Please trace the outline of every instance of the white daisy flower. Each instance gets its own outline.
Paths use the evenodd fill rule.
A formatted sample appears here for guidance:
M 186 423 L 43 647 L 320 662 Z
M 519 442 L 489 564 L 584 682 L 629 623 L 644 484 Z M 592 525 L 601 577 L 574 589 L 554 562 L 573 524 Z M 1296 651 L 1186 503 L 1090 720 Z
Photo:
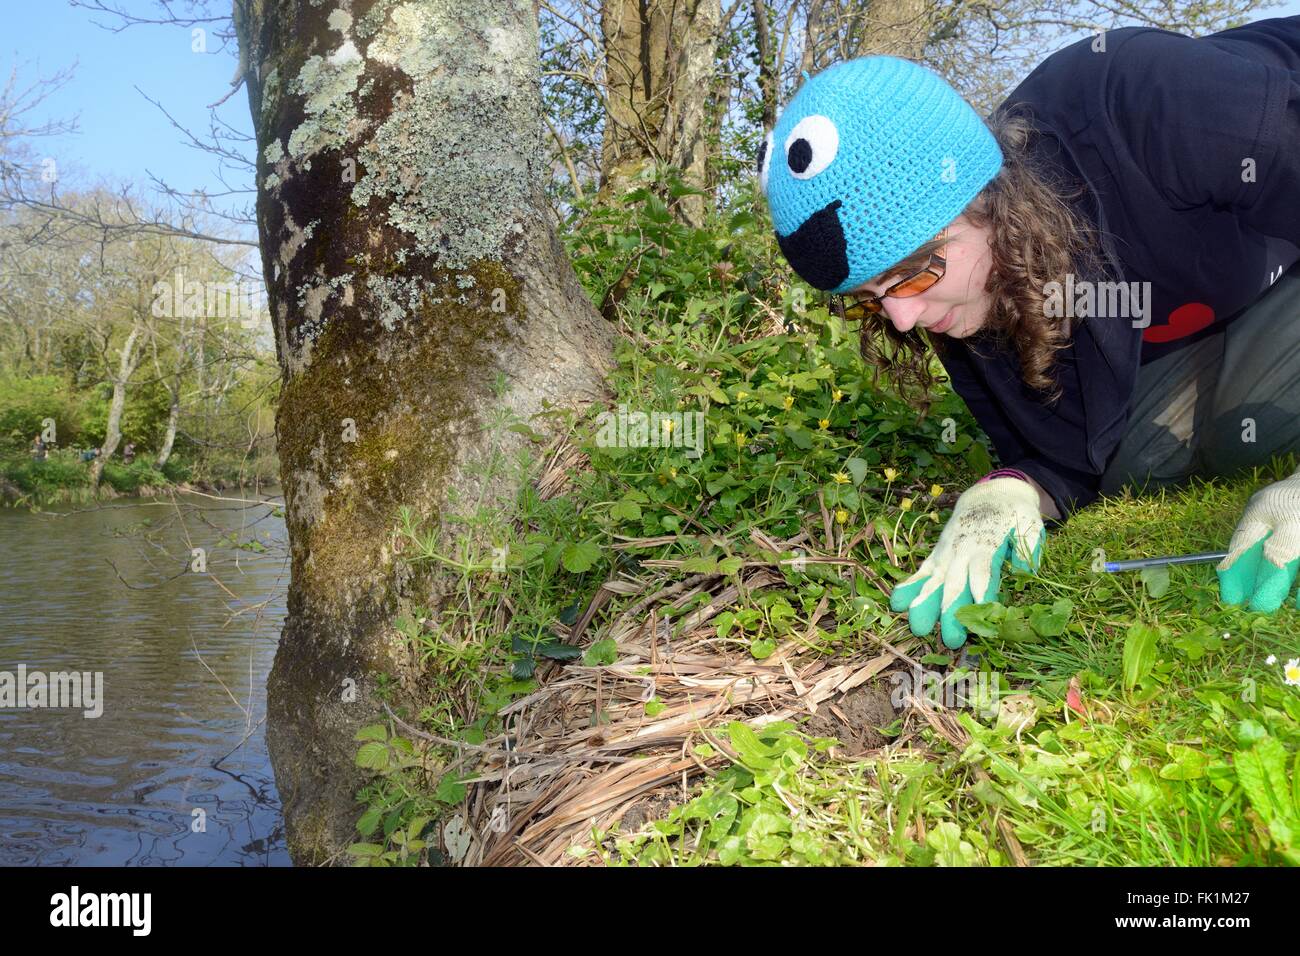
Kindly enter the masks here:
M 1300 686 L 1300 658 L 1296 658 L 1288 661 L 1284 668 L 1284 676 L 1286 684 L 1294 686 Z
M 1273 666 L 1277 661 L 1276 655 L 1270 654 L 1266 659 L 1265 663 L 1269 666 Z

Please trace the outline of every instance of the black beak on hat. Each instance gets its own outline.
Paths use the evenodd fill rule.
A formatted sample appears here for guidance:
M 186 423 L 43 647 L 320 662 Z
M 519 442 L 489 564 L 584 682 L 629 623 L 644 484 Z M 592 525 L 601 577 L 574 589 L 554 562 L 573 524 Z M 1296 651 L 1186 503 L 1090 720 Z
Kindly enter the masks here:
M 846 239 L 837 212 L 843 201 L 836 200 L 814 214 L 788 236 L 776 235 L 781 251 L 796 273 L 816 289 L 827 291 L 836 288 L 846 280 L 849 274 Z

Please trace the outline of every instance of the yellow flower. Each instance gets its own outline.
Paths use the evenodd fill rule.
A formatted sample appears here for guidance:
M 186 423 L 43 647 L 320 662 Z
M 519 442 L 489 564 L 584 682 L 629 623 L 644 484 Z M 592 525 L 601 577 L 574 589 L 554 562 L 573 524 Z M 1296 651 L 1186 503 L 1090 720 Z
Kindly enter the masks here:
M 943 491 L 942 485 L 937 484 L 932 484 L 929 492 L 932 497 L 938 497 Z
M 900 503 L 901 510 L 905 511 L 909 511 L 913 504 L 913 500 L 909 497 L 904 497 Z
M 671 433 L 673 429 L 674 424 L 673 420 L 669 419 L 662 419 L 661 424 L 666 432 Z
M 886 467 L 883 472 L 885 479 L 890 482 L 894 481 L 898 476 L 898 472 L 893 467 Z
M 738 390 L 736 394 L 737 400 L 742 400 L 749 394 L 744 390 Z
M 938 513 L 933 511 L 928 514 L 929 518 L 937 524 L 940 520 Z
M 849 476 L 843 472 L 838 472 L 832 475 L 832 479 L 835 483 L 842 484 L 847 484 L 850 480 Z
M 837 388 L 833 390 L 832 397 L 834 402 L 838 402 L 842 400 L 843 392 Z
M 828 419 L 820 419 L 819 422 L 819 427 L 822 431 L 828 429 L 830 423 Z
M 848 511 L 842 508 L 836 510 L 835 517 L 837 523 L 844 524 L 848 518 Z
M 794 404 L 794 400 L 793 396 L 787 395 L 784 400 L 784 406 L 786 410 L 790 410 Z
M 737 432 L 735 435 L 735 442 L 738 448 L 744 446 L 745 442 L 745 437 L 743 433 Z
M 677 477 L 677 469 L 674 467 L 670 469 L 670 477 L 674 479 Z

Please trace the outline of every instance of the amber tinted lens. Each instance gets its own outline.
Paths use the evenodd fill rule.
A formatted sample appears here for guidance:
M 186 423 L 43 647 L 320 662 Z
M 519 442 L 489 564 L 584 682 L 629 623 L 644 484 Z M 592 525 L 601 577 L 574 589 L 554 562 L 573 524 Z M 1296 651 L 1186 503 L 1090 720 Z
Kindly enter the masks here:
M 869 315 L 875 314 L 881 311 L 881 305 L 878 299 L 874 298 L 850 301 L 846 306 L 843 317 L 848 320 L 860 320 L 865 318 Z
M 929 271 L 925 271 L 904 280 L 889 290 L 889 294 L 896 297 L 908 297 L 920 294 L 935 284 L 939 277 Z

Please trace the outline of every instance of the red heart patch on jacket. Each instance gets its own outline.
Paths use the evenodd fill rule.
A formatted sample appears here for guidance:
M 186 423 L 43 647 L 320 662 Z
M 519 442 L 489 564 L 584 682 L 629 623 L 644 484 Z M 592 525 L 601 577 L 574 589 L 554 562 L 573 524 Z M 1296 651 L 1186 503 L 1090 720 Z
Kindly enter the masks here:
M 1189 336 L 1211 325 L 1215 318 L 1214 310 L 1208 305 L 1196 301 L 1182 305 L 1170 313 L 1168 324 L 1164 326 L 1151 326 L 1144 330 L 1142 338 L 1144 342 L 1161 343 L 1173 341 Z

